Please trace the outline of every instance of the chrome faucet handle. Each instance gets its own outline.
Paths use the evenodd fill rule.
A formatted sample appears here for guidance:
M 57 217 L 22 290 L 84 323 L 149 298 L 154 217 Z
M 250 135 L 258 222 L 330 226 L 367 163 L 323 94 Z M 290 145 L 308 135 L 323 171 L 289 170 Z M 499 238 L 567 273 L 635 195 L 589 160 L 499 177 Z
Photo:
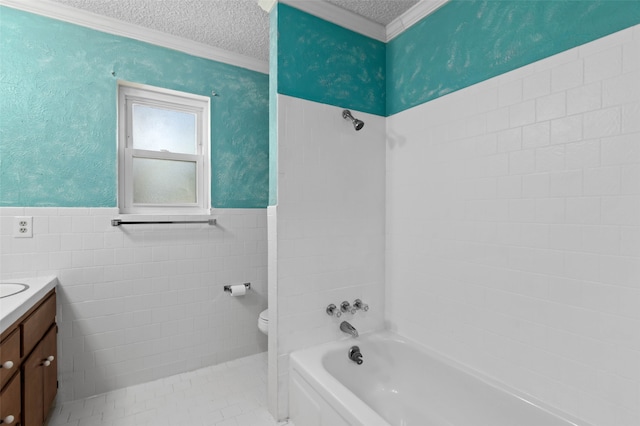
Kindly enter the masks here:
M 342 312 L 346 313 L 348 312 L 354 315 L 357 309 L 355 307 L 351 307 L 350 303 L 347 301 L 343 301 L 340 306 Z
M 353 305 L 355 309 L 360 309 L 366 312 L 367 311 L 369 310 L 369 306 L 361 301 L 361 299 L 356 299 L 353 304 Z
M 326 313 L 330 316 L 336 315 L 336 317 L 340 317 L 342 314 L 337 308 L 335 304 L 329 304 L 326 309 Z
M 348 358 L 356 363 L 356 364 L 361 365 L 363 362 L 363 357 L 358 346 L 352 346 L 349 350 L 348 354 Z

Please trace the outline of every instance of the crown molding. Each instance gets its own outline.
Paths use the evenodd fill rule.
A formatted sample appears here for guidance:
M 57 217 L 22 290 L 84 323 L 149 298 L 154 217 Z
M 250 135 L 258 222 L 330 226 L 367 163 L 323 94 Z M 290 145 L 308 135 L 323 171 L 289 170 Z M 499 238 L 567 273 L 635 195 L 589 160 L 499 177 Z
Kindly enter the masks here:
M 314 1 L 294 0 L 279 0 L 280 2 L 296 8 L 317 17 L 374 39 L 384 42 L 386 42 L 387 38 L 385 27 L 382 25 L 369 20 L 350 11 L 341 8 L 331 3 L 322 1 L 318 2 Z
M 369 37 L 384 42 L 388 42 L 419 21 L 428 15 L 434 12 L 450 0 L 422 0 L 386 26 L 379 24 L 331 3 L 324 1 L 294 0 L 277 0 L 280 2 L 296 8 L 320 18 Z
M 195 56 L 267 74 L 269 70 L 268 63 L 254 58 L 213 47 L 209 45 L 125 22 L 46 0 L 0 0 L 1 5 L 78 25 L 103 32 L 132 39 L 179 51 Z
M 400 16 L 389 23 L 386 27 L 386 41 L 388 42 L 425 17 L 434 12 L 450 0 L 422 0 L 415 5 Z
M 277 3 L 277 0 L 257 0 L 258 4 L 262 9 L 268 13 L 270 13 Z

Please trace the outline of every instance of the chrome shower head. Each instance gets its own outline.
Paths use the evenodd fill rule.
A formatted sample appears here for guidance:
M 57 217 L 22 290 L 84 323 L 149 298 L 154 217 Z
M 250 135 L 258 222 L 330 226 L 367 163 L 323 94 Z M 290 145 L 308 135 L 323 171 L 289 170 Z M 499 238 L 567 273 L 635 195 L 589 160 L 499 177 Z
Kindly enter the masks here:
M 342 115 L 344 119 L 350 119 L 352 123 L 356 131 L 357 131 L 361 130 L 364 126 L 364 122 L 361 120 L 354 118 L 349 110 L 343 110 L 343 111 Z

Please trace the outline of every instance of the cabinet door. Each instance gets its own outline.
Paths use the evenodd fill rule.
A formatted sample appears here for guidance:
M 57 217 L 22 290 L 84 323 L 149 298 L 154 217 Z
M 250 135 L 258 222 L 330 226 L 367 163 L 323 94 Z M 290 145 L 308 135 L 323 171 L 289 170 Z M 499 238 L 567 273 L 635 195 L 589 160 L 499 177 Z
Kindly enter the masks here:
M 42 345 L 40 342 L 34 349 L 30 356 L 23 363 L 22 371 L 24 383 L 23 394 L 23 426 L 42 426 L 44 421 L 43 412 L 43 395 L 42 388 L 44 372 Z
M 19 370 L 20 364 L 20 330 L 16 329 L 4 340 L 0 344 L 0 389 L 3 388 L 10 378 Z
M 56 336 L 57 328 L 54 324 L 49 330 L 42 340 L 37 344 L 29 357 L 23 362 L 22 372 L 24 381 L 23 398 L 23 426 L 42 426 L 49 413 L 52 403 L 57 391 L 57 367 Z
M 20 372 L 11 379 L 5 389 L 0 394 L 0 424 L 5 424 L 3 423 L 6 419 L 7 424 L 16 425 L 20 425 L 21 408 L 21 404 Z
M 57 392 L 57 326 L 54 325 L 48 332 L 43 339 L 41 343 L 42 347 L 42 354 L 45 361 L 49 361 L 48 365 L 45 363 L 43 370 L 43 418 L 46 419 L 50 410 Z

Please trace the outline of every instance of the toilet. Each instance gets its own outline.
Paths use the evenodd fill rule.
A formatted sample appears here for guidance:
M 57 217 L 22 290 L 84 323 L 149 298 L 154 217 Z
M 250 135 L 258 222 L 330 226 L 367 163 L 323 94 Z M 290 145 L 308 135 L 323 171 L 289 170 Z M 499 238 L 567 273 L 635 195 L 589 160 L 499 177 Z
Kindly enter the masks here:
M 260 313 L 258 321 L 258 327 L 260 331 L 266 335 L 268 335 L 268 326 L 269 320 L 268 313 L 268 309 L 266 309 Z

